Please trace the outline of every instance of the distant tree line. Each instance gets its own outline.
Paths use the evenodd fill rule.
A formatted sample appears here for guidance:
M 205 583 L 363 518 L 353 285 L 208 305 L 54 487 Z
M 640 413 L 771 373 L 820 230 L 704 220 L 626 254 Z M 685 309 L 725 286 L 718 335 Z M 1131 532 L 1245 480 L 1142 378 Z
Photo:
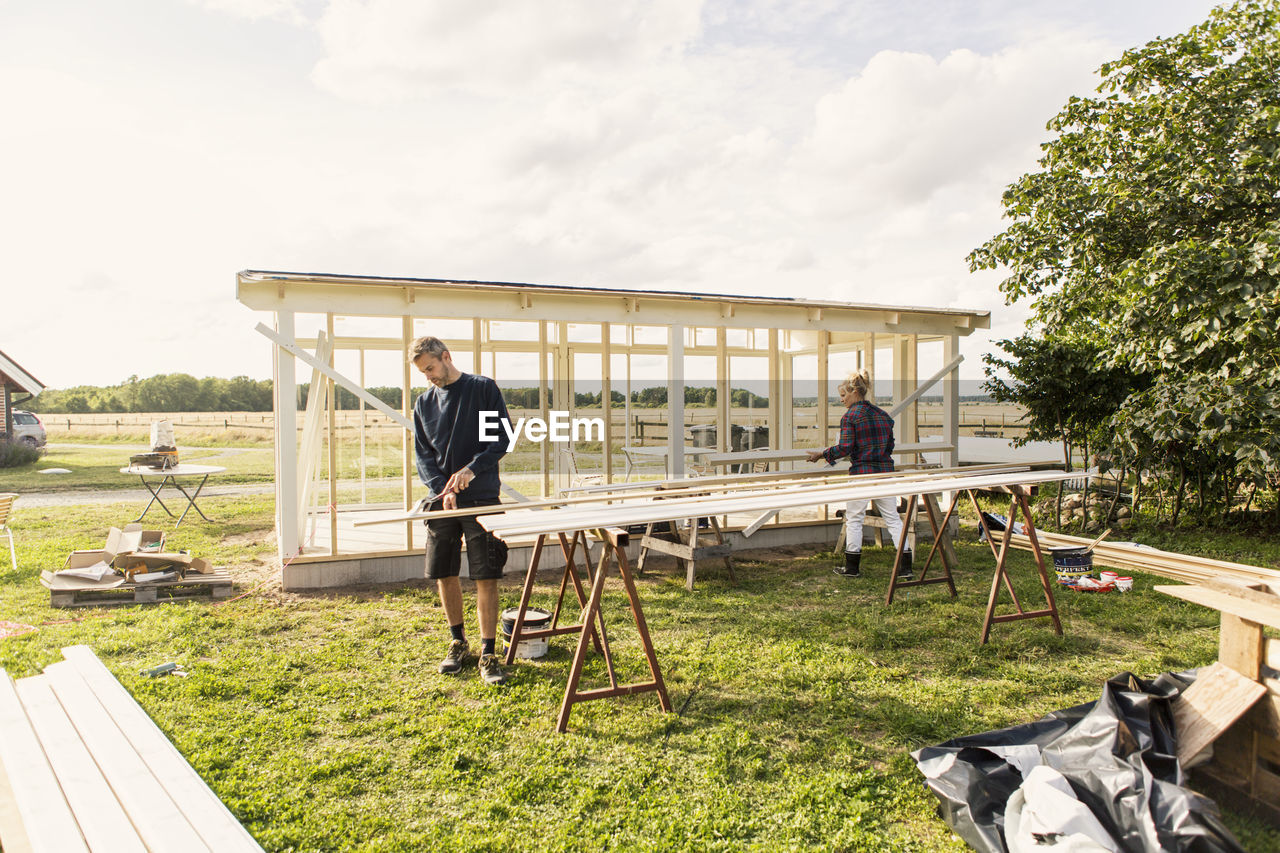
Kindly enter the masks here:
M 97 413 L 219 411 L 271 411 L 273 381 L 239 376 L 228 379 L 213 377 L 198 379 L 183 372 L 139 379 L 136 375 L 117 385 L 103 387 L 84 385 L 61 389 L 49 388 L 22 405 L 29 410 L 41 413 Z
M 27 409 L 40 413 L 100 413 L 237 411 L 256 412 L 272 410 L 273 384 L 271 380 L 255 380 L 242 375 L 228 379 L 213 377 L 199 379 L 184 373 L 172 373 L 141 379 L 134 375 L 122 383 L 110 386 L 81 385 L 63 389 L 50 388 L 23 404 Z M 533 409 L 540 407 L 537 387 L 502 388 L 505 401 L 510 408 Z M 632 391 L 631 405 L 642 408 L 659 408 L 668 405 L 667 387 L 659 386 Z M 685 406 L 716 406 L 716 389 L 712 387 L 685 387 Z M 396 409 L 401 408 L 402 392 L 398 386 L 373 386 L 366 389 L 375 398 Z M 736 407 L 766 407 L 768 399 L 744 389 L 732 389 L 731 404 Z M 360 404 L 356 394 L 338 386 L 335 397 L 336 407 L 343 410 L 356 410 Z M 602 393 L 576 392 L 574 406 L 582 408 L 600 407 Z M 309 393 L 309 382 L 298 385 L 298 406 L 305 407 Z M 610 392 L 612 407 L 625 407 L 626 395 L 616 390 Z M 416 400 L 426 387 L 413 387 L 410 393 L 410 400 Z M 548 406 L 555 407 L 554 393 L 548 390 Z

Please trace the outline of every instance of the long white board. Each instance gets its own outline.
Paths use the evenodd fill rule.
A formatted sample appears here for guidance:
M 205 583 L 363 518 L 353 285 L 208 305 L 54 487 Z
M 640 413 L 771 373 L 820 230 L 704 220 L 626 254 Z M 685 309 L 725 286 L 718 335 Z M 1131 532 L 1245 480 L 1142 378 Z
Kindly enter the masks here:
M 617 504 L 538 510 L 519 509 L 500 514 L 480 516 L 477 520 L 483 527 L 501 538 L 541 533 L 574 531 L 742 512 L 782 509 L 903 495 L 1055 482 L 1080 477 L 1079 472 L 1046 471 L 987 474 L 967 477 L 954 475 L 903 482 L 856 483 L 791 487 L 767 492 L 729 493 L 705 497 L 656 501 L 640 504 Z

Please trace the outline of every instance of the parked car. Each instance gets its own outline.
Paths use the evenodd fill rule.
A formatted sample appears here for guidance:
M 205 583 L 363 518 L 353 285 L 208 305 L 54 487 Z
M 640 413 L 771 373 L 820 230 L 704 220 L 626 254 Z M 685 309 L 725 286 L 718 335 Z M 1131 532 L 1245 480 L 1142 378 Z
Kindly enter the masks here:
M 20 410 L 13 410 L 14 440 L 23 442 L 34 448 L 44 448 L 47 440 L 46 431 L 40 419 L 33 413 Z

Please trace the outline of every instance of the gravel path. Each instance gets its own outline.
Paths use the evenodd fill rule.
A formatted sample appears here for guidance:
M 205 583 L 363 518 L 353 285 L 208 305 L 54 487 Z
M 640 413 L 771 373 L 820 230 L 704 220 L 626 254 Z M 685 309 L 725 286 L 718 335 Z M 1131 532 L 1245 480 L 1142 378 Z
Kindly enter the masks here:
M 78 491 L 38 493 L 23 492 L 16 504 L 20 507 L 63 506 L 131 502 L 146 503 L 152 497 L 144 488 L 105 491 Z M 247 484 L 209 485 L 200 492 L 200 499 L 211 497 L 274 493 L 274 484 L 268 483 Z M 181 495 L 174 491 L 173 496 L 182 501 Z M 163 498 L 169 500 L 169 490 L 165 491 Z

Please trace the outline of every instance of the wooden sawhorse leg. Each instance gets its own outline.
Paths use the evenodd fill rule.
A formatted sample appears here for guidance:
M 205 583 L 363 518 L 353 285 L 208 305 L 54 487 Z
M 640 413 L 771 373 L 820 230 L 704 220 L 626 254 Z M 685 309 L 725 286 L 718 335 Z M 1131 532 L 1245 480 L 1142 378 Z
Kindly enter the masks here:
M 993 623 L 1045 617 L 1051 617 L 1057 635 L 1062 635 L 1063 631 L 1052 588 L 1046 570 L 1025 490 L 1017 485 L 1004 488 L 1011 494 L 1009 514 L 999 549 L 996 550 L 990 531 L 983 518 L 972 490 L 967 491 L 975 509 L 979 509 L 979 518 L 997 560 L 981 633 L 980 643 L 985 644 L 988 640 Z M 1044 609 L 1029 611 L 1024 609 L 1018 601 L 1005 565 L 1017 510 L 1020 509 L 1025 523 L 1026 534 L 1030 542 L 1047 605 Z M 1018 612 L 999 615 L 995 614 L 1001 579 L 1009 591 Z
M 941 583 L 947 583 L 952 598 L 958 595 L 953 579 L 954 555 L 943 539 L 946 535 L 945 531 L 958 503 L 959 495 L 957 492 L 940 524 L 938 518 L 939 509 L 935 496 L 928 494 L 921 496 L 911 495 L 909 500 L 902 541 L 898 549 L 885 600 L 886 606 L 892 603 L 895 591 L 900 588 Z M 898 581 L 898 567 L 907 537 L 908 524 L 912 522 L 917 503 L 922 497 L 933 533 L 933 544 L 929 554 L 920 570 L 918 579 L 908 581 Z M 943 574 L 935 578 L 928 578 L 927 574 L 935 554 L 940 554 Z
M 671 541 L 653 535 L 655 523 L 649 523 L 642 539 L 636 573 L 641 572 L 650 554 L 656 552 L 674 556 L 686 575 L 686 589 L 693 592 L 697 560 L 709 557 L 723 557 L 732 583 L 737 583 L 730 555 L 732 546 L 726 542 L 717 519 L 707 516 L 717 544 L 699 545 L 699 518 L 690 518 L 690 532 L 687 539 L 681 534 L 678 520 L 667 521 Z
M 628 541 L 627 533 L 618 527 L 598 530 L 594 533 L 602 542 L 602 552 L 592 582 L 590 595 L 582 619 L 583 630 L 572 663 L 568 682 L 556 726 L 558 732 L 565 732 L 572 709 L 575 703 L 617 696 L 657 691 L 661 708 L 668 713 L 673 709 L 665 687 L 639 599 L 625 549 Z M 624 684 L 618 682 L 600 610 L 604 585 L 611 558 L 616 562 L 624 585 L 633 617 L 652 677 L 650 681 Z M 598 621 L 603 653 L 610 682 L 608 687 L 582 691 L 578 689 L 588 645 L 597 631 Z
M 529 604 L 547 534 L 540 534 L 536 541 L 527 572 L 511 637 L 507 644 L 505 659 L 506 665 L 514 664 L 517 647 L 521 641 L 581 632 L 585 620 L 572 625 L 559 626 L 558 622 L 568 582 L 572 580 L 580 605 L 585 607 L 587 599 L 576 565 L 576 550 L 580 540 L 583 549 L 585 570 L 589 571 L 589 554 L 585 533 L 577 532 L 570 543 L 563 532 L 557 534 L 565 560 L 565 568 L 561 580 L 559 592 L 551 626 L 545 629 L 528 630 L 524 627 Z M 594 643 L 596 650 L 604 653 L 600 642 L 597 638 Z

